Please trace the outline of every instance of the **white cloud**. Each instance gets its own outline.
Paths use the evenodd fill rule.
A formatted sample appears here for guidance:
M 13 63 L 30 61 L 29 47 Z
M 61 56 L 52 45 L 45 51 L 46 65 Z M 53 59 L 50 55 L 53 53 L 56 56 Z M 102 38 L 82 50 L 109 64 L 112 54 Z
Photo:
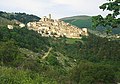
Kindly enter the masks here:
M 3 0 L 0 4 L 0 9 L 3 10 L 10 11 L 14 11 L 12 12 L 16 11 L 19 12 L 17 11 L 21 12 L 25 12 L 37 14 L 41 13 L 41 14 L 46 11 L 44 10 L 46 9 L 53 5 L 53 4 L 43 2 L 45 1 L 33 0 L 9 0 L 11 1 L 7 0 Z
M 47 15 L 49 13 L 53 13 L 54 16 L 56 16 L 56 18 L 67 16 L 76 15 L 84 15 L 82 14 L 89 15 L 101 14 L 105 14 L 107 13 L 103 12 L 99 9 L 99 5 L 104 4 L 102 3 L 106 2 L 106 0 L 1 0 L 0 5 L 0 10 L 2 10 L 14 12 L 22 12 L 31 13 L 41 16 Z
M 75 0 L 77 1 L 73 0 L 53 0 L 52 2 L 56 3 L 57 4 L 66 4 L 70 5 L 77 4 L 75 3 L 81 1 L 79 0 Z

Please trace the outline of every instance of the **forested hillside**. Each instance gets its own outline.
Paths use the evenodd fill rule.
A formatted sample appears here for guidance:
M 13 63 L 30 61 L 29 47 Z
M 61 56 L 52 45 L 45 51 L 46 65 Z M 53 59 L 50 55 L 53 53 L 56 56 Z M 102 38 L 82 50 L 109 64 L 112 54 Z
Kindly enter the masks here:
M 1 29 L 0 27 L 0 83 L 5 84 L 30 84 L 28 83 L 37 84 L 45 83 L 48 84 L 100 84 L 98 83 L 107 84 L 115 84 L 120 81 L 120 50 L 119 45 L 120 47 L 120 41 L 118 40 L 108 40 L 107 38 L 103 38 L 96 36 L 92 34 L 89 34 L 89 37 L 84 37 L 81 39 L 69 39 L 65 38 L 41 37 L 42 36 L 34 31 L 30 30 L 26 28 L 15 28 L 12 30 L 7 29 L 6 27 L 2 27 Z
M 0 17 L 0 25 L 1 27 L 6 26 L 9 24 L 13 24 L 14 26 L 15 21 L 6 19 L 7 18 Z
M 17 21 L 21 22 L 25 24 L 29 22 L 38 21 L 40 20 L 40 17 L 34 15 L 30 15 L 25 13 L 9 13 L 1 11 L 0 12 L 0 17 L 5 18 L 9 20 L 19 20 Z
M 120 17 L 119 19 L 120 11 L 120 0 L 108 0 L 99 7 L 100 9 L 109 11 L 109 14 L 104 17 L 100 15 L 92 17 L 88 16 L 77 16 L 62 18 L 62 20 L 76 26 L 81 28 L 85 27 L 88 28 L 88 36 L 81 36 L 81 39 L 77 39 L 62 37 L 58 37 L 58 38 L 54 36 L 50 37 L 43 37 L 41 34 L 29 29 L 25 26 L 20 28 L 20 23 L 24 23 L 23 25 L 29 22 L 34 21 L 38 21 L 40 18 L 37 16 L 24 13 L 9 13 L 0 11 L 0 84 L 120 84 L 120 28 Z M 56 8 L 62 6 L 71 9 L 69 15 L 75 12 L 73 11 L 75 5 L 79 9 L 77 4 L 71 4 L 72 0 L 69 4 L 63 1 L 59 3 L 52 1 L 52 5 L 57 4 Z M 50 11 L 46 6 L 44 6 L 47 1 L 45 0 L 45 4 L 43 1 L 39 7 L 35 0 L 32 4 L 28 2 L 24 4 L 19 2 L 22 8 L 31 5 L 39 8 L 44 7 L 40 10 L 44 10 L 46 9 Z M 44 30 L 44 28 L 51 29 L 55 30 L 54 27 L 48 27 L 43 23 L 39 22 L 42 24 L 36 24 L 40 30 Z M 69 13 L 69 10 L 65 11 L 64 9 L 63 15 Z M 62 30 L 57 27 L 61 25 L 56 24 L 57 29 Z M 76 31 L 71 29 L 69 32 L 74 35 L 71 31 Z M 57 23 L 57 20 L 49 20 Z M 55 13 L 57 14 L 57 11 L 61 12 L 59 8 Z M 7 6 L 2 5 L 1 9 Z M 53 8 L 49 6 L 47 2 L 48 8 Z M 70 30 L 65 27 L 65 30 Z M 58 14 L 57 16 L 61 15 L 63 14 Z M 9 28 L 10 25 L 13 28 Z M 13 9 L 14 5 L 10 10 Z M 49 24 L 54 25 L 50 22 Z M 12 5 L 7 5 L 8 7 Z M 84 6 L 82 7 L 86 10 Z M 48 21 L 45 19 L 46 23 Z M 66 24 L 59 23 L 63 25 Z M 32 12 L 37 11 L 38 9 Z M 48 16 L 51 18 L 51 15 Z M 40 14 L 44 14 L 44 12 Z M 65 26 L 69 26 L 68 24 Z M 14 6 L 19 7 L 20 6 Z M 75 7 L 76 12 L 77 11 Z

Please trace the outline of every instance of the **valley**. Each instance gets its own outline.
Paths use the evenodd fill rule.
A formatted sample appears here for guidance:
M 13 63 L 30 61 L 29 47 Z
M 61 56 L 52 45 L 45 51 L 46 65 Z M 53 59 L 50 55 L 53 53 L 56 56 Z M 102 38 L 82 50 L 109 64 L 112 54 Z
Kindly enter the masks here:
M 26 26 L 21 28 L 20 26 L 16 24 L 14 19 L 15 19 L 21 23 L 26 24 L 30 22 L 39 22 L 40 17 L 23 13 L 16 13 L 15 16 L 10 13 L 5 13 L 5 17 L 3 11 L 2 13 L 0 21 L 4 23 L 0 23 L 0 83 L 3 84 L 117 84 L 120 80 L 120 48 L 120 42 L 119 38 L 115 39 L 109 40 L 110 39 L 103 35 L 104 37 L 100 36 L 99 34 L 93 33 L 94 31 L 89 32 L 89 29 L 88 32 L 88 36 L 84 35 L 80 36 L 83 38 L 68 38 L 64 36 L 63 37 L 47 36 L 43 36 L 35 30 L 27 28 Z M 87 20 L 89 21 L 91 17 L 87 16 L 82 16 L 84 17 L 75 17 L 75 19 Z M 90 26 L 89 22 L 85 22 L 85 24 L 82 23 L 83 27 L 89 28 Z M 81 23 L 81 21 L 72 20 L 70 24 L 77 26 L 79 26 L 71 23 Z M 9 24 L 14 25 L 12 29 L 7 28 L 8 23 Z M 25 20 L 21 21 L 21 17 L 24 15 Z M 8 18 L 9 14 L 10 15 L 14 16 L 14 18 Z M 68 30 L 71 30 L 71 27 L 69 27 Z M 30 17 L 34 19 L 28 18 Z M 39 19 L 35 19 L 36 17 Z M 68 19 L 72 19 L 74 18 L 70 18 Z

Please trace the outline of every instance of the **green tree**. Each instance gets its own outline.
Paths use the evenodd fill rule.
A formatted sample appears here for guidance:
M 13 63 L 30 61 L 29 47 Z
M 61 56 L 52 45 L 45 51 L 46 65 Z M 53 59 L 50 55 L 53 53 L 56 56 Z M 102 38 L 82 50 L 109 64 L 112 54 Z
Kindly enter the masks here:
M 107 1 L 109 2 L 105 3 L 98 8 L 102 9 L 103 11 L 106 10 L 110 11 L 112 12 L 105 17 L 105 18 L 102 16 L 101 15 L 95 16 L 92 18 L 93 23 L 93 27 L 102 26 L 112 28 L 119 28 L 120 26 L 119 22 L 120 24 L 120 18 L 118 18 L 118 16 L 120 13 L 120 0 L 109 0 Z
M 115 75 L 114 71 L 115 72 L 112 66 L 110 65 L 104 65 L 99 63 L 97 64 L 91 63 L 93 62 L 85 61 L 80 61 L 80 63 L 76 66 L 75 67 L 71 72 L 71 76 L 70 77 L 72 81 L 73 84 L 115 84 L 115 79 L 116 79 Z
M 4 63 L 4 64 L 12 62 L 16 60 L 18 56 L 19 52 L 18 48 L 15 44 L 15 42 L 10 40 L 11 41 L 6 42 L 2 42 L 0 45 L 0 61 Z

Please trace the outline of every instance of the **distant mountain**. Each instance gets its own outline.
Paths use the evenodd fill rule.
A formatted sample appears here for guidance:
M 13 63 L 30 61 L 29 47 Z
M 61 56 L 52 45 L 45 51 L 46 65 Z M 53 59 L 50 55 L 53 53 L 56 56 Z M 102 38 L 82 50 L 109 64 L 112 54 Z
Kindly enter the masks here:
M 92 17 L 90 16 L 80 15 L 82 16 L 75 16 L 62 18 L 59 20 L 62 20 L 69 23 L 78 27 L 82 28 L 86 27 L 84 28 L 91 28 L 92 24 Z
M 110 28 L 108 27 L 104 27 L 100 26 L 96 28 L 93 28 L 92 25 L 92 16 L 88 16 L 82 15 L 80 16 L 75 16 L 62 18 L 59 20 L 63 20 L 63 21 L 71 24 L 76 26 L 80 28 L 85 28 L 83 27 L 93 30 L 97 31 L 96 30 L 100 32 L 106 33 L 106 30 Z M 120 34 L 120 28 L 113 28 L 112 30 L 112 34 Z
M 35 21 L 39 21 L 40 19 L 41 18 L 37 16 L 24 13 L 9 13 L 1 11 L 0 12 L 0 17 L 5 18 L 9 20 L 17 20 L 25 24 L 29 22 Z

